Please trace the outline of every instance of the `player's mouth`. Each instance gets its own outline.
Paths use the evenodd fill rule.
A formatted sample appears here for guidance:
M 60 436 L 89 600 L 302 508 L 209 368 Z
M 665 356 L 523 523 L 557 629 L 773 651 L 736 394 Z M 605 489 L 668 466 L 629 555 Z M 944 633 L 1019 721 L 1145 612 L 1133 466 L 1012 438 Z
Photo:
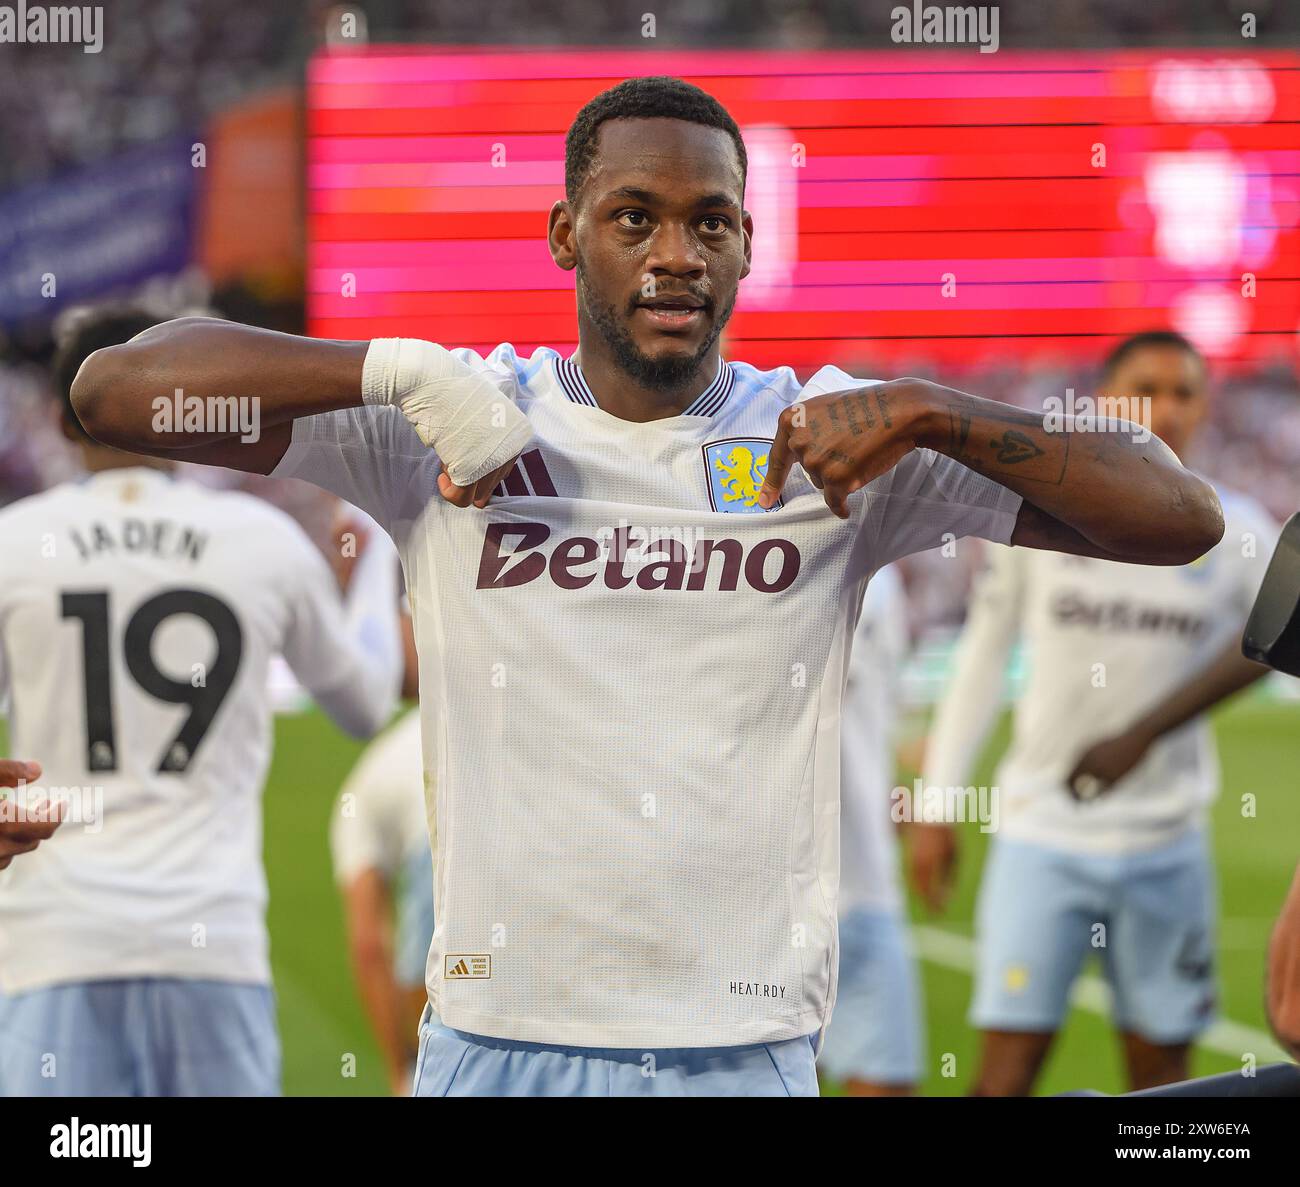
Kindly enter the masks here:
M 695 329 L 704 320 L 705 306 L 703 302 L 691 297 L 676 298 L 660 298 L 639 304 L 636 311 L 650 324 L 660 331 L 673 332 Z

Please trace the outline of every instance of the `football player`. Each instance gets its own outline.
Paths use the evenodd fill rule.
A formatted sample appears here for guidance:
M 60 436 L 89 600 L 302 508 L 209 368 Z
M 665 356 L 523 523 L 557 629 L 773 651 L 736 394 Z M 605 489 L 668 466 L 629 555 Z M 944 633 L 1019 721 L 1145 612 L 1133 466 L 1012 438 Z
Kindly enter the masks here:
M 1254 500 L 1219 487 L 1227 528 L 1221 542 L 1191 565 L 1151 568 L 1089 556 L 995 548 L 976 591 L 930 738 L 924 773 L 926 787 L 963 786 L 999 708 L 1001 676 L 1017 636 L 1027 643 L 1028 678 L 1015 709 L 1013 738 L 994 779 L 1000 794 L 1000 825 L 983 870 L 977 920 L 978 962 L 972 1020 L 983 1033 L 983 1052 L 973 1091 L 989 1095 L 1028 1094 L 1067 1010 L 1069 991 L 1088 952 L 1097 952 L 1114 994 L 1113 1021 L 1121 1036 L 1129 1081 L 1134 1090 L 1188 1078 L 1190 1044 L 1213 1021 L 1215 888 L 1206 831 L 1206 807 L 1217 791 L 1218 769 L 1206 710 L 1269 671 L 1239 654 L 1242 630 L 1276 542 L 1279 527 Z M 1206 363 L 1190 342 L 1173 332 L 1154 331 L 1120 342 L 1104 365 L 1104 405 L 1140 409 L 1149 400 L 1150 429 L 1180 457 L 1187 457 L 1210 401 Z
M 344 602 L 326 561 L 293 520 L 260 498 L 205 488 L 176 476 L 170 462 L 119 451 L 84 437 L 66 396 L 79 365 L 91 351 L 130 339 L 154 323 L 146 314 L 108 310 L 82 320 L 61 347 L 54 370 L 65 404 L 65 430 L 80 446 L 86 476 L 0 510 L 5 578 L 0 584 L 0 648 L 10 696 L 10 738 L 15 751 L 41 754 L 50 796 L 62 802 L 67 820 L 55 835 L 0 875 L 0 1091 L 7 1095 L 266 1095 L 279 1091 L 279 1050 L 266 933 L 260 799 L 271 755 L 272 714 L 267 697 L 267 666 L 278 653 L 338 726 L 361 738 L 377 732 L 394 709 L 402 673 L 395 570 L 381 550 L 360 559 Z
M 424 340 L 318 341 L 202 319 L 181 319 L 87 359 L 73 389 L 77 409 L 97 438 L 132 449 L 309 480 L 364 508 L 391 533 L 402 556 L 419 656 L 423 744 L 431 762 L 437 916 L 415 1089 L 417 1094 L 816 1094 L 815 1049 L 835 995 L 840 710 L 853 625 L 869 575 L 891 560 L 963 535 L 1144 563 L 1182 564 L 1207 551 L 1223 532 L 1216 495 L 1158 442 L 1057 432 L 1036 415 L 917 379 L 870 383 L 827 365 L 802 385 L 790 367 L 767 370 L 721 357 L 720 337 L 751 264 L 753 221 L 744 208 L 746 152 L 737 124 L 716 99 L 677 78 L 633 78 L 601 93 L 579 111 L 566 137 L 565 196 L 551 207 L 547 245 L 558 268 L 576 273 L 578 351 L 447 348 Z M 230 432 L 167 431 L 152 424 L 150 401 L 178 388 L 197 397 L 258 396 L 264 430 L 253 444 Z

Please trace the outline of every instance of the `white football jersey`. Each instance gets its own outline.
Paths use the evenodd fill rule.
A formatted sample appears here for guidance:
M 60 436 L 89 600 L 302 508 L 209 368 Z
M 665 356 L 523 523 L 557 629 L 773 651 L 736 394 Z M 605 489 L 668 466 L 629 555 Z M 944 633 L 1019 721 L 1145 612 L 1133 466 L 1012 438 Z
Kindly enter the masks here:
M 1221 542 L 1190 566 L 1148 567 L 1025 549 L 990 549 L 988 566 L 977 582 L 953 670 L 930 735 L 925 774 L 927 787 L 963 787 L 1000 705 L 1000 686 L 1008 655 L 1018 635 L 1026 645 L 1027 679 L 1015 708 L 1012 740 L 995 776 L 1001 834 L 1074 851 L 1120 853 L 1160 846 L 1201 820 L 1218 789 L 1219 772 L 1209 720 L 1200 716 L 1159 739 L 1130 773 L 1096 801 L 1076 802 L 1064 783 L 1087 747 L 1130 727 L 1141 716 L 1198 675 L 1231 640 L 1239 639 L 1276 543 L 1279 527 L 1255 501 L 1220 489 L 1226 529 Z
M 388 879 L 396 878 L 414 856 L 423 856 L 429 848 L 418 710 L 409 711 L 367 747 L 341 788 L 330 824 L 330 843 L 336 881 L 342 886 L 366 870 L 377 870 Z M 431 895 L 433 888 L 425 886 L 424 892 Z
M 896 828 L 890 809 L 895 773 L 894 747 L 903 666 L 909 647 L 906 595 L 896 568 L 889 566 L 872 575 L 855 633 L 843 708 L 842 742 L 841 861 L 840 915 L 857 908 L 891 911 L 902 909 Z
M 453 507 L 436 490 L 440 464 L 394 407 L 354 408 L 299 420 L 276 475 L 306 478 L 363 507 L 392 533 L 403 559 L 419 654 L 424 753 L 432 764 L 432 820 L 438 917 L 430 963 L 430 1001 L 448 1027 L 526 1041 L 627 1048 L 686 1047 L 768 1042 L 817 1032 L 830 1012 L 836 972 L 840 709 L 852 631 L 868 575 L 893 558 L 938 545 L 944 533 L 1009 539 L 1020 497 L 934 451 L 917 450 L 852 500 L 852 519 L 841 522 L 797 468 L 778 507 L 764 514 L 755 501 L 779 413 L 802 392 L 794 371 L 723 362 L 711 386 L 681 415 L 639 424 L 601 410 L 575 362 L 546 347 L 523 359 L 506 343 L 485 359 L 463 348 L 456 355 L 489 378 L 528 415 L 535 439 L 486 509 Z M 803 391 L 809 395 L 863 385 L 837 368 L 824 368 Z
M 10 691 L 10 751 L 43 764 L 43 790 L 68 801 L 69 821 L 41 847 L 0 873 L 0 990 L 16 993 L 62 982 L 161 976 L 269 982 L 262 847 L 261 794 L 273 744 L 267 668 L 277 652 L 338 723 L 361 736 L 377 731 L 396 705 L 401 665 L 395 565 L 388 547 L 366 551 L 359 559 L 346 609 L 326 561 L 293 520 L 260 498 L 211 490 L 144 467 L 107 471 L 15 503 L 0 512 L 0 650 Z

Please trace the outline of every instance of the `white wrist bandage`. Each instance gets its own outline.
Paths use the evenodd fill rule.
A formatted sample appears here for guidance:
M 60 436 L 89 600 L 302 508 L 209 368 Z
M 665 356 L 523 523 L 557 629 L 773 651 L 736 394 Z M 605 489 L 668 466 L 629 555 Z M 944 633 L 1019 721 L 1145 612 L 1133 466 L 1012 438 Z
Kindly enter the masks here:
M 401 410 L 424 443 L 437 452 L 452 483 L 466 487 L 516 457 L 531 440 L 531 425 L 520 409 L 485 376 L 476 372 L 440 345 L 416 339 L 390 338 L 371 340 L 362 374 L 362 398 L 367 405 L 394 405 Z

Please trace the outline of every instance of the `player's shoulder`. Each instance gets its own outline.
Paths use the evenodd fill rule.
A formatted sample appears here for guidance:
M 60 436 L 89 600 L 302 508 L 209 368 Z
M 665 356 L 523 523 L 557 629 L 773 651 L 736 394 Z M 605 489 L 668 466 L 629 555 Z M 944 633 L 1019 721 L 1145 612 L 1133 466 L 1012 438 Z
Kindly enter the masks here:
M 177 480 L 172 511 L 183 515 L 197 526 L 210 528 L 213 532 L 236 544 L 242 555 L 273 562 L 273 567 L 298 565 L 304 555 L 317 551 L 306 532 L 294 517 L 262 496 L 241 490 L 211 488 L 192 481 Z
M 301 529 L 291 515 L 264 498 L 244 490 L 213 487 L 186 479 L 177 479 L 174 489 L 176 504 L 185 506 L 194 513 L 228 524 L 254 521 L 258 526 L 274 532 L 300 533 Z
M 470 348 L 460 347 L 451 349 L 451 353 L 477 373 L 482 374 L 493 382 L 515 402 L 525 403 L 540 395 L 546 384 L 554 381 L 555 365 L 562 356 L 553 347 L 539 347 L 529 356 L 519 354 L 513 344 L 504 341 L 485 354 Z
M 41 536 L 79 517 L 91 499 L 82 480 L 68 480 L 43 491 L 22 497 L 0 508 L 0 537 L 10 540 L 19 537 Z
M 0 508 L 0 532 L 17 529 L 28 523 L 49 519 L 51 512 L 74 501 L 76 497 L 76 483 L 63 483 L 47 490 L 18 498 Z
M 761 369 L 742 361 L 733 361 L 729 364 L 732 370 L 737 394 L 742 398 L 755 398 L 785 407 L 805 398 L 869 385 L 880 381 L 853 376 L 835 365 L 822 366 L 805 381 L 800 379 L 797 371 L 791 366 Z

